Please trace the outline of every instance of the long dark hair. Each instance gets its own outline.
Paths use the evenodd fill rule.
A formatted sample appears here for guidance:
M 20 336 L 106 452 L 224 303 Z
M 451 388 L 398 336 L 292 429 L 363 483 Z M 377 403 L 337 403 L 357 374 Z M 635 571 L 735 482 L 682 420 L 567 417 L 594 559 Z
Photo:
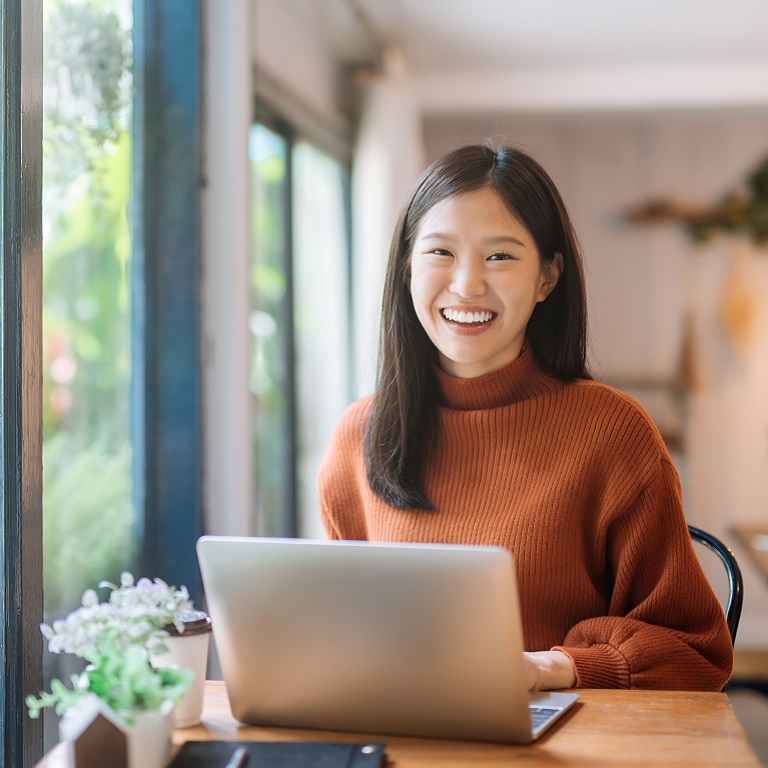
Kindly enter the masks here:
M 393 235 L 383 295 L 377 387 L 364 438 L 364 455 L 369 486 L 382 500 L 402 509 L 433 509 L 421 485 L 422 460 L 436 439 L 438 407 L 437 386 L 433 368 L 437 361 L 436 349 L 419 322 L 414 309 L 409 288 L 411 253 L 418 228 L 423 216 L 437 203 L 450 197 L 488 187 L 498 194 L 509 210 L 530 232 L 542 262 L 551 262 L 559 251 L 563 258 L 563 269 L 557 284 L 545 301 L 537 304 L 527 326 L 527 339 L 540 366 L 561 381 L 590 377 L 586 368 L 586 299 L 581 255 L 572 223 L 556 186 L 543 168 L 522 150 L 509 146 L 468 145 L 455 150 L 433 163 L 421 176 L 402 211 Z

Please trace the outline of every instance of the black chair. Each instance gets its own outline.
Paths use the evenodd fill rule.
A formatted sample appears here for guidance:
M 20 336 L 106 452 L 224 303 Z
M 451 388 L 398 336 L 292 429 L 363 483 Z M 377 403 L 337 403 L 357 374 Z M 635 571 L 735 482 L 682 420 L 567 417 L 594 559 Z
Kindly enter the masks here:
M 707 532 L 693 526 L 689 525 L 688 529 L 692 540 L 701 544 L 716 554 L 725 568 L 727 573 L 729 586 L 729 596 L 725 612 L 727 622 L 732 642 L 734 644 L 742 610 L 743 596 L 743 580 L 740 568 L 732 551 L 720 540 Z

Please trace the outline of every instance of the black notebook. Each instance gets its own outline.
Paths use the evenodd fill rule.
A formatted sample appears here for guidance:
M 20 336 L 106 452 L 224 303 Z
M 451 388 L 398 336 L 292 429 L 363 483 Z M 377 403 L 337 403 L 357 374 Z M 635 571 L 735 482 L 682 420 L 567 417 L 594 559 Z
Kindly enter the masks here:
M 236 749 L 242 746 L 247 747 L 249 758 L 245 768 L 381 768 L 385 765 L 384 742 L 352 743 L 320 742 L 299 741 L 295 742 L 246 742 L 224 741 L 186 741 L 167 768 L 224 768 Z

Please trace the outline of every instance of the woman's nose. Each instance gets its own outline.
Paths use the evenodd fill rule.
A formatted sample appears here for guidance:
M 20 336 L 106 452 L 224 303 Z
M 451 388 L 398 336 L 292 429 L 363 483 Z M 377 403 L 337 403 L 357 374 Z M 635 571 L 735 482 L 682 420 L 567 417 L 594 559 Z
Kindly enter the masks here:
M 486 287 L 484 271 L 481 265 L 464 262 L 466 263 L 456 265 L 452 277 L 450 291 L 463 298 L 469 298 L 475 296 L 483 295 L 486 291 Z

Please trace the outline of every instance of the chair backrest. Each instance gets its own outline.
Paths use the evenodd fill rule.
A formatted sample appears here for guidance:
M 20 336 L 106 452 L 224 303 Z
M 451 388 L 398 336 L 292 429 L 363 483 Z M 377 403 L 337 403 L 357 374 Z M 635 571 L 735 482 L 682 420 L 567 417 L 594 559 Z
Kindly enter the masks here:
M 729 589 L 729 595 L 725 611 L 726 618 L 732 642 L 735 642 L 736 635 L 741 614 L 743 599 L 743 580 L 740 568 L 732 551 L 719 539 L 711 534 L 689 524 L 688 529 L 692 540 L 701 544 L 716 554 L 727 572 Z

